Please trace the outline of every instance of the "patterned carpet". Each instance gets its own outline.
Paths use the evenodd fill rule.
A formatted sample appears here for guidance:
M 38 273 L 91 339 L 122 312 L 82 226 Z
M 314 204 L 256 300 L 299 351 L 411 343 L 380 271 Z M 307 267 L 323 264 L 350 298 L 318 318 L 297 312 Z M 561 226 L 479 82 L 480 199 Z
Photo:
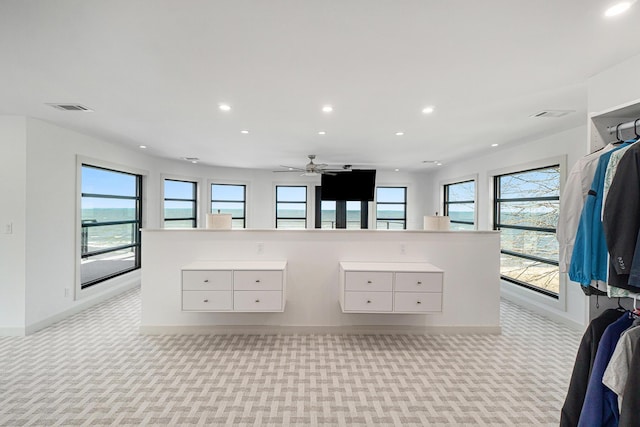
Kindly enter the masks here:
M 245 425 L 249 426 L 282 425 L 454 425 L 557 426 L 580 334 L 503 300 L 502 305 L 502 336 L 466 335 L 240 335 L 218 336 L 139 336 L 140 290 L 133 290 L 28 337 L 0 337 L 0 426 L 113 425 Z

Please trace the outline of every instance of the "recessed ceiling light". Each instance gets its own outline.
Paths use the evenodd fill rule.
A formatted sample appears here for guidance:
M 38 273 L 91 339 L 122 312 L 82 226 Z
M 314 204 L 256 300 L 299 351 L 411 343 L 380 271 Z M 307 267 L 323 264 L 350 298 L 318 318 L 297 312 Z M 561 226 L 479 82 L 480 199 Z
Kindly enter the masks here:
M 438 161 L 434 163 L 437 165 L 435 166 L 441 166 L 442 164 L 442 163 Z
M 612 17 L 621 14 L 625 12 L 632 6 L 633 2 L 620 2 L 608 8 L 605 12 L 605 16 L 608 17 Z
M 240 132 L 243 134 L 247 134 L 250 132 L 247 130 L 241 130 Z
M 319 131 L 318 134 L 321 135 L 326 135 L 326 131 Z
M 490 145 L 492 146 L 490 147 L 496 147 L 500 144 L 495 143 Z
M 144 149 L 148 148 L 147 147 L 146 145 L 140 145 L 139 148 Z
M 397 168 L 393 170 L 396 172 L 399 172 L 401 170 Z
M 424 108 L 423 107 L 422 113 L 426 114 L 430 114 L 434 112 L 434 107 L 432 106 L 428 106 Z
M 199 162 L 196 160 L 192 160 L 191 163 L 196 164 Z
M 399 131 L 394 134 L 397 136 L 403 136 L 404 134 L 404 132 L 400 131 Z
M 322 111 L 326 113 L 329 113 L 333 111 L 333 107 L 330 105 L 326 105 L 322 107 Z
M 227 104 L 219 104 L 219 109 L 222 111 L 229 111 L 231 110 L 231 106 Z

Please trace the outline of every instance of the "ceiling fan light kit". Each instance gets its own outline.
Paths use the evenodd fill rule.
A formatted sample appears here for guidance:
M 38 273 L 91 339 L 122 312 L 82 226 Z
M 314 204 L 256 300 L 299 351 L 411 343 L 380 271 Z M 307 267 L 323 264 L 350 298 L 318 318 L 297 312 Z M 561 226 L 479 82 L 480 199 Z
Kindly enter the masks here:
M 307 156 L 310 162 L 303 168 L 283 165 L 280 166 L 286 170 L 276 170 L 272 172 L 302 172 L 301 176 L 307 176 L 311 177 L 320 175 L 325 174 L 334 175 L 338 172 L 351 172 L 351 165 L 344 165 L 339 168 L 329 168 L 329 165 L 325 163 L 314 163 L 314 159 L 316 158 L 316 154 L 311 154 Z

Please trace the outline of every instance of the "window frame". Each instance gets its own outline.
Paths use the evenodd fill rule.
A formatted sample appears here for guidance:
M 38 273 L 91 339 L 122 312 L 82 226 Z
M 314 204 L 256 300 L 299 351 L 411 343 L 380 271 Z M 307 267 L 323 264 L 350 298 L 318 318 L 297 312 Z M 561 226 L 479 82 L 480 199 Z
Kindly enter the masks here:
M 225 203 L 234 203 L 243 205 L 243 217 L 238 217 L 232 216 L 232 223 L 234 219 L 235 220 L 242 219 L 242 229 L 247 229 L 247 205 L 248 185 L 247 183 L 231 182 L 225 182 L 217 180 L 210 180 L 208 188 L 209 194 L 209 203 L 207 213 L 213 213 L 213 206 L 212 206 L 214 202 Z M 213 185 L 224 186 L 243 187 L 243 201 L 229 200 L 222 200 L 224 199 L 214 200 L 213 197 Z
M 347 229 L 347 202 L 356 202 L 358 201 L 347 200 L 349 201 L 341 200 L 336 200 L 336 214 L 335 229 Z M 322 209 L 321 190 L 321 186 L 317 185 L 315 188 L 315 229 L 322 229 Z M 368 229 L 368 201 L 360 201 L 360 229 Z
M 76 240 L 75 264 L 76 268 L 74 301 L 83 298 L 105 291 L 105 286 L 113 287 L 125 285 L 134 285 L 139 278 L 142 262 L 142 251 L 141 230 L 145 225 L 146 200 L 148 171 L 135 168 L 98 159 L 77 155 L 76 160 Z M 133 222 L 139 223 L 136 233 L 137 242 L 126 247 L 136 247 L 134 264 L 133 268 L 107 275 L 97 280 L 90 281 L 83 285 L 82 281 L 81 266 L 83 257 L 82 244 L 83 229 L 82 218 L 82 170 L 83 166 L 136 176 L 136 194 L 138 214 Z M 116 249 L 112 248 L 104 253 L 113 252 Z M 94 250 L 90 255 L 99 255 Z M 119 250 L 125 246 L 117 246 Z
M 555 234 L 557 229 L 557 224 L 555 228 L 522 226 L 505 224 L 499 223 L 500 211 L 500 203 L 535 201 L 553 201 L 557 200 L 559 208 L 560 198 L 563 187 L 564 177 L 564 168 L 563 159 L 557 158 L 511 168 L 507 170 L 497 171 L 492 174 L 493 202 L 492 229 L 498 231 L 502 229 L 514 229 Z M 505 176 L 553 168 L 558 168 L 559 179 L 558 192 L 558 196 L 529 197 L 519 198 L 500 198 L 500 178 Z M 563 300 L 564 292 L 564 285 L 561 275 L 559 275 L 559 289 L 557 293 L 544 289 L 523 281 L 500 274 L 501 280 L 511 283 L 540 295 L 559 301 Z M 535 256 L 502 249 L 502 239 L 500 245 L 500 253 L 507 255 L 555 266 L 559 267 L 559 262 Z
M 441 182 L 440 185 L 442 193 L 442 211 L 444 216 L 449 216 L 449 205 L 454 204 L 473 204 L 473 222 L 463 221 L 458 221 L 450 219 L 450 222 L 454 224 L 461 224 L 472 225 L 474 230 L 478 230 L 478 178 L 477 174 L 472 176 L 463 177 L 455 180 Z M 462 183 L 474 182 L 474 200 L 456 201 L 448 201 L 449 187 L 453 185 L 464 184 Z
M 307 229 L 308 224 L 309 204 L 308 185 L 300 184 L 295 184 L 291 185 L 287 184 L 275 184 L 274 195 L 275 205 L 274 203 L 275 223 L 275 228 L 278 229 L 278 220 L 300 220 L 304 219 L 304 229 Z M 305 198 L 304 202 L 298 201 L 278 201 L 278 187 L 284 187 L 305 188 Z M 305 204 L 305 211 L 304 218 L 300 217 L 282 217 L 278 216 L 278 203 L 293 204 Z
M 163 175 L 161 176 L 162 182 L 162 196 L 161 219 L 161 227 L 167 229 L 165 222 L 167 221 L 192 220 L 193 226 L 190 228 L 197 228 L 199 221 L 199 205 L 200 181 L 196 179 L 181 177 Z M 184 218 L 165 218 L 165 201 L 186 201 L 193 202 L 194 206 L 194 217 Z M 165 181 L 171 181 L 184 182 L 194 184 L 194 191 L 193 195 L 194 199 L 184 199 L 166 198 L 165 191 Z M 181 229 L 179 228 L 169 228 L 172 229 Z
M 400 221 L 400 218 L 382 218 L 378 217 L 378 205 L 400 205 L 400 204 L 404 206 L 402 219 L 403 225 L 403 230 L 407 230 L 407 210 L 408 188 L 407 186 L 395 185 L 382 185 L 376 186 L 375 199 L 376 206 L 375 207 L 375 229 L 379 229 L 378 226 L 378 221 L 387 221 L 387 226 L 390 220 Z M 403 202 L 380 202 L 378 199 L 378 188 L 400 188 L 404 190 L 404 195 Z

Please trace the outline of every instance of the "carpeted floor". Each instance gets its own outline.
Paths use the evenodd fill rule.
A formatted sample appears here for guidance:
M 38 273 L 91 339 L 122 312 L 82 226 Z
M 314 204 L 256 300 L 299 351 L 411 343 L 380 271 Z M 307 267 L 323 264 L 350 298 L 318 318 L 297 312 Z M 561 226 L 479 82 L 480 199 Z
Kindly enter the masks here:
M 504 300 L 501 305 L 503 335 L 321 335 L 139 336 L 140 290 L 133 290 L 28 337 L 0 337 L 0 426 L 137 425 L 181 426 L 186 425 L 403 425 L 448 425 L 557 426 L 579 340 L 580 334 Z

